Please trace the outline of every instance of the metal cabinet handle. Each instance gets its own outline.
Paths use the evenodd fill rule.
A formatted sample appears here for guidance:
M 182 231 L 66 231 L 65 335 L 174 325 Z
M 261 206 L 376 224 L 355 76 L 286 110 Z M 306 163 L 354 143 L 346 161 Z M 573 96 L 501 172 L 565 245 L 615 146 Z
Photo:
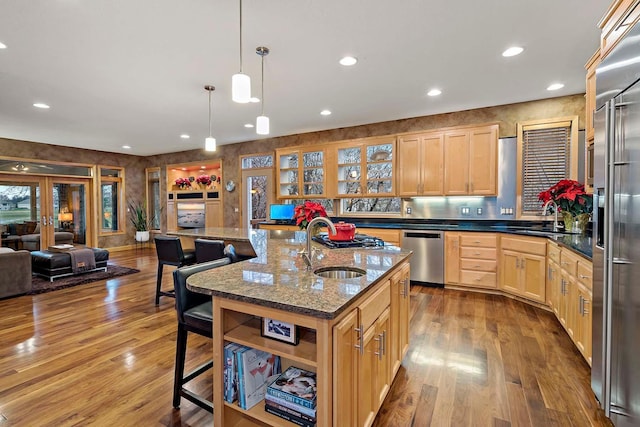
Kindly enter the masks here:
M 482 242 L 478 240 L 477 240 L 473 242 L 476 243 L 478 244 Z
M 379 358 L 377 359 L 382 360 L 383 353 L 381 352 L 383 351 L 382 344 L 382 334 L 378 334 L 378 336 L 374 337 L 374 340 L 378 342 L 378 351 L 373 353 Z
M 566 283 L 564 279 L 561 279 L 561 294 L 564 295 L 565 295 L 565 287 Z
M 590 301 L 584 298 L 583 299 L 583 314 L 585 315 L 589 314 L 589 310 L 587 310 L 586 305 L 591 303 L 590 302 Z
M 42 217 L 42 221 L 41 222 L 42 226 L 46 226 L 47 224 L 47 217 L 43 215 Z
M 520 268 L 520 259 L 518 258 L 516 258 L 516 268 Z
M 359 337 L 358 339 L 359 343 L 354 346 L 355 348 L 359 349 L 360 356 L 364 354 L 364 332 L 363 323 L 362 325 L 361 323 L 359 328 L 354 328 L 355 332 L 359 333 Z
M 387 348 L 386 341 L 386 330 L 383 330 L 382 334 L 382 354 L 385 355 L 386 353 Z
M 584 309 L 583 304 L 584 300 L 582 296 L 583 295 L 579 295 L 579 312 L 581 316 L 584 316 Z
M 54 225 L 54 220 L 53 216 L 49 216 L 49 225 Z
M 591 279 L 591 276 L 590 276 L 579 274 L 579 278 L 584 279 Z

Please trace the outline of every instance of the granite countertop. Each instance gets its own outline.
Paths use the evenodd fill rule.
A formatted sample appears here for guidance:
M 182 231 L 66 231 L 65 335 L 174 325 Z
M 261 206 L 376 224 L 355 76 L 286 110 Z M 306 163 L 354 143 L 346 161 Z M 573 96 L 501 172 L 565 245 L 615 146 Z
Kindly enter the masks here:
M 196 292 L 232 299 L 326 319 L 334 318 L 349 306 L 350 302 L 374 285 L 391 270 L 411 256 L 411 252 L 392 246 L 372 248 L 330 249 L 313 242 L 312 247 L 318 248 L 313 265 L 314 269 L 331 266 L 348 266 L 365 270 L 366 274 L 358 278 L 348 279 L 333 279 L 320 277 L 308 270 L 298 252 L 306 246 L 306 232 L 282 232 L 271 230 L 251 230 L 216 228 L 175 231 L 171 234 L 188 237 L 205 237 L 226 240 L 250 241 L 257 257 L 195 274 L 186 279 L 188 288 Z

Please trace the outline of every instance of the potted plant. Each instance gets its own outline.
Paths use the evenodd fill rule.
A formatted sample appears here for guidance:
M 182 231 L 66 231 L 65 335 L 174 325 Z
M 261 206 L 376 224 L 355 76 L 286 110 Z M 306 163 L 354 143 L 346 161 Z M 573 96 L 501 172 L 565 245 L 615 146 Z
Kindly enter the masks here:
M 565 226 L 565 232 L 575 232 L 574 225 L 576 221 L 580 232 L 584 232 L 593 208 L 593 200 L 591 195 L 586 193 L 584 185 L 577 181 L 565 179 L 560 181 L 548 189 L 539 193 L 538 198 L 543 204 L 551 200 L 555 203 L 563 219 Z
M 149 230 L 154 222 L 154 218 L 147 215 L 146 202 L 130 201 L 128 204 L 130 220 L 136 231 L 135 239 L 139 242 L 145 242 L 149 240 Z

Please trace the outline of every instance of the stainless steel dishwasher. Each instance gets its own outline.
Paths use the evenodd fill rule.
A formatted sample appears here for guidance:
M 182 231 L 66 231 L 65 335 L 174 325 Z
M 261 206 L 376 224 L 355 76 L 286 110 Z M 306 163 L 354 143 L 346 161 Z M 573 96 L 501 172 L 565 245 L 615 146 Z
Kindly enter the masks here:
M 444 286 L 444 232 L 435 230 L 424 231 L 416 230 L 402 230 L 401 241 L 401 245 L 402 249 L 412 250 L 414 253 L 410 260 L 410 266 L 411 270 L 410 277 L 411 282 L 431 286 Z

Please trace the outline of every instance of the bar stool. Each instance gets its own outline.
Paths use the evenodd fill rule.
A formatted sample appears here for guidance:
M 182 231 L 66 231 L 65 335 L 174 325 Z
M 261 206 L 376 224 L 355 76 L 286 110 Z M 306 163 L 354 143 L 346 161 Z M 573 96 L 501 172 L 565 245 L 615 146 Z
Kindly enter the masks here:
M 175 236 L 155 236 L 154 238 L 158 260 L 157 282 L 156 286 L 155 305 L 159 305 L 159 300 L 160 296 L 164 296 L 175 297 L 175 290 L 167 291 L 161 291 L 162 280 L 163 270 L 164 265 L 168 265 L 180 267 L 196 263 L 195 250 L 183 250 L 181 244 L 179 237 Z
M 179 408 L 181 396 L 202 408 L 213 413 L 213 403 L 185 388 L 185 384 L 213 367 L 212 359 L 184 375 L 188 332 L 192 332 L 212 339 L 212 301 L 210 296 L 189 291 L 186 286 L 187 279 L 190 275 L 229 264 L 231 260 L 227 256 L 217 260 L 180 268 L 174 271 L 173 274 L 178 322 L 173 397 L 173 408 Z
M 222 240 L 196 239 L 195 242 L 195 254 L 197 263 L 201 263 L 215 260 L 220 259 L 224 257 L 224 243 Z

